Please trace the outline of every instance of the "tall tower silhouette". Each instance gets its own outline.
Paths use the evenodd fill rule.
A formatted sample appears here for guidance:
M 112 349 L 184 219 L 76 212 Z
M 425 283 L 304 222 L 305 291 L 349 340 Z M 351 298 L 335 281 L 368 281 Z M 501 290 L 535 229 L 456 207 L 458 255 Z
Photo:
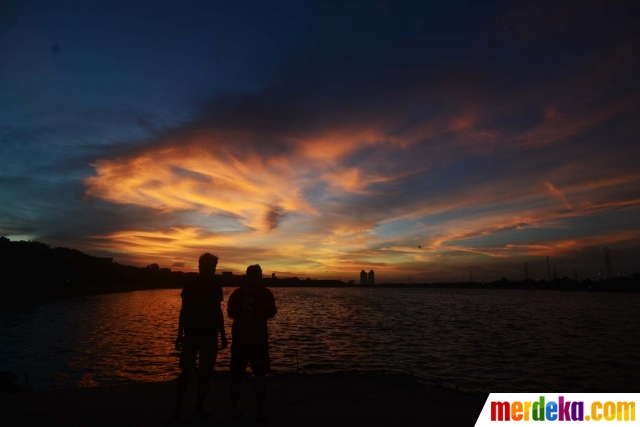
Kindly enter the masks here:
M 529 274 L 528 265 L 526 261 L 524 263 L 524 275 L 525 281 L 528 281 L 529 279 Z
M 367 285 L 367 273 L 363 270 L 361 270 L 360 275 L 360 284 L 363 285 Z
M 604 247 L 603 249 L 604 269 L 604 273 L 605 275 L 604 280 L 609 279 L 614 277 L 614 275 L 611 258 L 610 251 L 608 247 Z
M 375 271 L 371 270 L 370 271 L 368 274 L 368 284 L 370 285 L 374 285 L 375 283 L 374 276 L 374 272 Z

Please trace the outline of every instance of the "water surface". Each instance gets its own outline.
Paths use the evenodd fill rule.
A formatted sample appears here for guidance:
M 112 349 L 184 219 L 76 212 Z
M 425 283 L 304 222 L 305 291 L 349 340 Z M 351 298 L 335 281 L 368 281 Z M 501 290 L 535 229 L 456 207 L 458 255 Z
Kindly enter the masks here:
M 274 288 L 273 292 L 279 309 L 278 315 L 270 323 L 272 367 L 275 372 L 296 371 L 296 349 L 302 371 L 312 373 L 347 371 L 384 372 L 388 370 L 409 372 L 426 381 L 477 392 L 535 391 L 558 392 L 600 391 L 637 392 L 640 384 L 640 295 L 594 293 L 529 291 L 325 288 Z M 135 381 L 161 381 L 175 378 L 178 373 L 178 353 L 173 349 L 180 303 L 179 290 L 151 290 L 54 301 L 21 312 L 10 311 L 0 312 L 0 370 L 14 371 L 24 385 L 26 373 L 33 388 L 59 388 L 106 385 Z M 228 350 L 219 353 L 217 369 L 228 370 L 229 354 Z M 232 289 L 224 288 L 225 306 Z

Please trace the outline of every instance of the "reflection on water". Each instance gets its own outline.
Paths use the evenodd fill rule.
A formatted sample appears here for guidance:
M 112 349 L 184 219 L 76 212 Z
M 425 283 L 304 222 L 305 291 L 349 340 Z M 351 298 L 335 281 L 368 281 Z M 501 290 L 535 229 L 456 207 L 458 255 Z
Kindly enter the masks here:
M 275 372 L 296 371 L 295 350 L 299 352 L 301 370 L 307 372 L 364 371 L 411 371 L 420 378 L 452 387 L 475 391 L 637 391 L 640 383 L 640 316 L 640 295 L 472 290 L 364 289 L 292 289 L 274 288 L 273 292 L 279 309 L 277 317 L 270 322 L 272 366 Z M 0 313 L 0 370 L 14 371 L 24 384 L 27 372 L 32 388 L 48 388 L 106 385 L 130 381 L 159 381 L 175 378 L 178 373 L 178 355 L 173 348 L 180 302 L 179 290 L 153 290 L 55 301 L 26 311 Z M 219 353 L 217 369 L 228 370 L 229 350 Z M 225 312 L 227 299 L 233 289 L 225 288 Z

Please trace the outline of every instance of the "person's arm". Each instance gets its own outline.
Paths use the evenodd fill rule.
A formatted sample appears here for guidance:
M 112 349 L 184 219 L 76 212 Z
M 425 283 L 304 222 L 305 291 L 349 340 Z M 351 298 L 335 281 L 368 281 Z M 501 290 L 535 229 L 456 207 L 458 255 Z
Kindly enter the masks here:
M 178 334 L 175 344 L 175 350 L 180 351 L 183 340 L 184 324 L 183 318 L 184 308 L 184 301 L 183 299 L 181 306 L 179 317 Z
M 274 318 L 277 312 L 277 309 L 275 304 L 275 300 L 272 293 L 267 289 L 266 289 L 268 293 L 267 294 L 266 315 L 267 318 Z
M 222 287 L 217 287 L 217 297 L 218 301 L 216 313 L 216 319 L 217 327 L 221 337 L 221 346 L 220 350 L 225 350 L 228 346 L 228 342 L 226 336 L 225 326 L 224 322 L 224 318 L 221 307 L 223 299 Z
M 221 337 L 221 346 L 220 350 L 225 350 L 228 346 L 228 341 L 226 335 L 224 320 L 224 317 L 219 304 L 218 306 L 217 313 L 216 313 L 218 329 L 219 332 Z

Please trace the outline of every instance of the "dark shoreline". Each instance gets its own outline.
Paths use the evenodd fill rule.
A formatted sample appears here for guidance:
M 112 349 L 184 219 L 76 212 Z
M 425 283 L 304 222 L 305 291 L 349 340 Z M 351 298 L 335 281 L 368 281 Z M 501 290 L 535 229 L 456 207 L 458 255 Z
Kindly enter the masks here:
M 488 395 L 478 395 L 407 381 L 406 376 L 351 374 L 316 374 L 310 375 L 282 374 L 268 378 L 267 410 L 272 417 L 271 425 L 321 426 L 334 425 L 360 425 L 383 426 L 404 425 L 473 426 Z M 184 419 L 179 421 L 170 420 L 176 384 L 172 381 L 46 391 L 3 393 L 0 406 L 7 425 L 211 425 L 213 421 L 199 422 L 189 418 L 194 403 L 197 378 L 194 372 L 186 398 Z M 229 420 L 228 379 L 223 375 L 215 375 L 212 384 L 212 389 L 207 398 L 206 404 L 214 416 L 213 424 L 236 426 L 253 425 L 253 385 L 250 377 L 244 382 L 241 403 L 245 416 L 241 421 Z

